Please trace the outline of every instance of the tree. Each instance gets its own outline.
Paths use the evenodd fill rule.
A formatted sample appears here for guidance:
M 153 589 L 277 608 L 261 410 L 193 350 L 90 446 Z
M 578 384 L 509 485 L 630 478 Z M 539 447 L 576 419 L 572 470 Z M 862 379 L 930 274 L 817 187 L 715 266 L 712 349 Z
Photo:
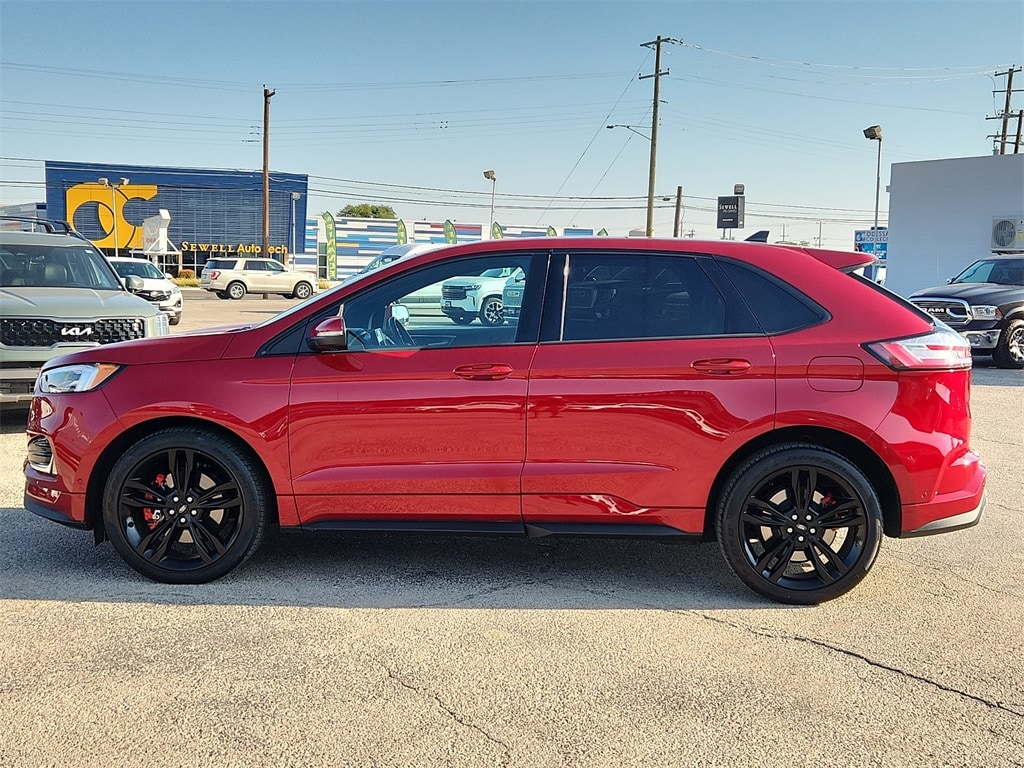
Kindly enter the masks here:
M 346 206 L 336 214 L 340 217 L 369 218 L 390 219 L 394 219 L 398 218 L 394 210 L 391 206 L 365 203 L 360 204 Z

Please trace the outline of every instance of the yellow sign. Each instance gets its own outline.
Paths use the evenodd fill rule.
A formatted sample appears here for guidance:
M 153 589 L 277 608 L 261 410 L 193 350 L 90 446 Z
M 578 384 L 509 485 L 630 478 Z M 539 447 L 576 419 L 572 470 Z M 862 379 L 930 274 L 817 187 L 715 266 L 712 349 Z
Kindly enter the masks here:
M 88 203 L 97 202 L 99 223 L 104 234 L 102 238 L 94 241 L 97 246 L 105 248 L 141 248 L 143 244 L 142 225 L 128 222 L 124 216 L 124 206 L 127 201 L 133 199 L 148 200 L 156 196 L 158 189 L 156 185 L 123 185 L 109 186 L 93 182 L 85 182 L 69 188 L 66 193 L 66 214 L 68 222 L 74 223 L 75 215 L 79 208 Z

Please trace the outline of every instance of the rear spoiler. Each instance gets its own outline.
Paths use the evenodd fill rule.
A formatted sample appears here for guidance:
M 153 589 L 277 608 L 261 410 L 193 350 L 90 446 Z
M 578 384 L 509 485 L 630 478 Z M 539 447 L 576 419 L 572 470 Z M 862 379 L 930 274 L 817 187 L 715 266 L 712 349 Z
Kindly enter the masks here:
M 870 253 L 860 252 L 830 250 L 815 248 L 804 248 L 803 250 L 820 261 L 840 271 L 848 273 L 877 263 L 878 259 Z

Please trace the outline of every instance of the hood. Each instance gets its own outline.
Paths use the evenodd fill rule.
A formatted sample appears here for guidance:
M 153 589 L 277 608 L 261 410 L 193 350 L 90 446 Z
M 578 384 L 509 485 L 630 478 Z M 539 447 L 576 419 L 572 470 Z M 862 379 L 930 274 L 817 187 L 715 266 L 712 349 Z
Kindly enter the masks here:
M 921 298 L 954 298 L 966 301 L 970 304 L 1000 305 L 1004 303 L 1021 301 L 1024 291 L 1021 286 L 1016 286 L 991 283 L 953 283 L 942 286 L 938 286 L 920 290 L 911 294 L 910 299 Z
M 108 317 L 148 317 L 159 313 L 149 302 L 120 290 L 104 290 L 58 287 L 17 287 L 0 288 L 0 298 L 4 306 L 4 315 L 10 317 L 42 317 L 70 322 Z
M 237 333 L 246 331 L 251 326 L 225 326 L 218 328 L 210 328 L 195 332 L 134 340 L 94 347 L 74 352 L 55 358 L 44 365 L 43 370 L 72 363 L 95 363 L 100 362 L 130 365 L 165 363 L 169 361 L 191 361 L 214 360 L 221 358 Z

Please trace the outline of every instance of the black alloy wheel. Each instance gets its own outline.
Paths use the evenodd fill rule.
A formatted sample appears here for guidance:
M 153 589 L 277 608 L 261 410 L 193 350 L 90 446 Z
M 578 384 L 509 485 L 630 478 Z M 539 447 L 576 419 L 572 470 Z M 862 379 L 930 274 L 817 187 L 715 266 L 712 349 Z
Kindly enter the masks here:
M 221 577 L 253 555 L 261 540 L 272 497 L 263 473 L 251 458 L 227 439 L 198 428 L 169 428 L 142 439 L 126 451 L 112 468 L 103 496 L 103 521 L 108 538 L 128 565 L 153 580 L 170 583 L 204 583 Z
M 858 468 L 839 454 L 813 445 L 789 444 L 761 450 L 736 469 L 725 486 L 718 512 L 718 534 L 720 546 L 732 570 L 753 590 L 775 601 L 796 604 L 816 604 L 845 594 L 865 577 L 877 555 L 882 534 L 880 502 L 872 484 Z

